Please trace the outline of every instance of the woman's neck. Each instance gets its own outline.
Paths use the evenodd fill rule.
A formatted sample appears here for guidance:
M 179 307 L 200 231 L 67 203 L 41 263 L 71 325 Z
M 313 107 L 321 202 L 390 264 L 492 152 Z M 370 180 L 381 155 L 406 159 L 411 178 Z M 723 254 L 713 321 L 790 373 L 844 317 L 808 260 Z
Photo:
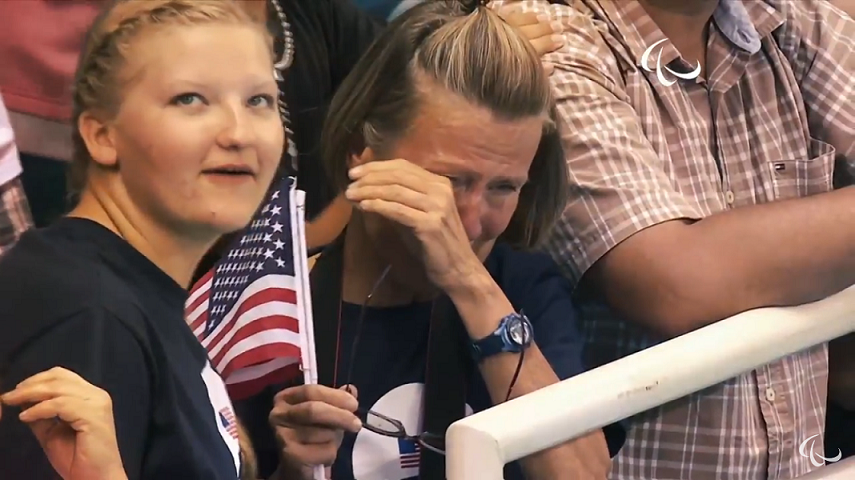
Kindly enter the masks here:
M 194 271 L 202 257 L 213 245 L 216 239 L 204 240 L 192 240 L 179 238 L 135 212 L 124 209 L 106 195 L 87 189 L 83 193 L 77 206 L 70 212 L 68 216 L 88 219 L 98 223 L 121 237 L 184 288 L 188 288 Z
M 409 262 L 389 262 L 379 254 L 378 248 L 388 248 L 389 244 L 371 238 L 366 231 L 362 215 L 355 210 L 345 232 L 343 258 L 342 301 L 363 305 L 372 289 L 388 266 L 390 270 L 377 287 L 373 294 L 370 302 L 372 307 L 383 307 L 405 305 L 419 301 L 427 301 L 433 299 L 438 293 L 425 276 L 421 268 L 410 268 L 403 264 Z

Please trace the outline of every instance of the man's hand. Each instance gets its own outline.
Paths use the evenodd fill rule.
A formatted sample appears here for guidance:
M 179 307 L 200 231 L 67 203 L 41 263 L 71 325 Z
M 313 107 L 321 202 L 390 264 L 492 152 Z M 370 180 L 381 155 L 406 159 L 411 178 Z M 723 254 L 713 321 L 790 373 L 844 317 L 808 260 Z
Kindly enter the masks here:
M 518 2 L 509 2 L 497 8 L 496 12 L 510 25 L 518 29 L 523 36 L 528 39 L 538 55 L 542 57 L 562 47 L 564 43 L 564 38 L 561 34 L 562 28 L 559 22 L 551 22 L 545 14 L 539 14 L 531 12 L 522 12 Z M 543 66 L 548 75 L 552 73 L 555 65 L 544 61 Z

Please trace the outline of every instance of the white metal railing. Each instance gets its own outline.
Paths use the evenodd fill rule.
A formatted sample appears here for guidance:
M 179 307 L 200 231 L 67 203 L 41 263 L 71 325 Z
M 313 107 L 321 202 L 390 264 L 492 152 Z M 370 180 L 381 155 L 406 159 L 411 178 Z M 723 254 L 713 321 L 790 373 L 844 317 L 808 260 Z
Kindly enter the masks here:
M 838 463 L 832 463 L 809 474 L 800 477 L 796 480 L 852 480 L 855 476 L 855 457 L 844 460 Z
M 721 382 L 785 356 L 855 331 L 855 286 L 820 301 L 795 307 L 758 309 L 742 313 L 690 333 L 455 422 L 447 431 L 447 479 L 452 480 L 501 480 L 505 464 L 580 436 L 586 433 Z M 855 462 L 841 462 L 837 468 L 849 479 L 855 478 Z M 831 476 L 816 476 L 809 479 L 843 479 L 836 473 Z

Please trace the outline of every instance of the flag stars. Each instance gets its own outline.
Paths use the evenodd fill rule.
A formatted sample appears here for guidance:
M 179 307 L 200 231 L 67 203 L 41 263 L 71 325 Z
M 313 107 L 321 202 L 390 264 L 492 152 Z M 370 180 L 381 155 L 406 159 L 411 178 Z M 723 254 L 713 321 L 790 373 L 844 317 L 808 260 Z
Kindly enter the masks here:
M 217 326 L 241 299 L 248 286 L 270 274 L 281 275 L 294 275 L 290 226 L 291 212 L 287 199 L 287 192 L 274 191 L 258 212 L 239 239 L 233 243 L 221 262 L 215 267 L 213 277 L 210 284 L 211 291 L 207 308 L 208 316 L 206 324 L 207 330 Z

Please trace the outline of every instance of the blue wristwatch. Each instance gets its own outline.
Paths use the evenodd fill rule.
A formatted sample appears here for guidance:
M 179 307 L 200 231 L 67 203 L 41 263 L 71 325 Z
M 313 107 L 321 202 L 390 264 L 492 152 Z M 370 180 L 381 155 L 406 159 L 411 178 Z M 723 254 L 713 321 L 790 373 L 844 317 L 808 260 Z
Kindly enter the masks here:
M 471 345 L 472 355 L 476 362 L 480 362 L 484 358 L 504 352 L 517 353 L 521 352 L 531 344 L 533 337 L 533 327 L 528 318 L 522 312 L 510 314 L 502 318 L 497 329 L 490 335 L 479 340 L 472 341 Z

